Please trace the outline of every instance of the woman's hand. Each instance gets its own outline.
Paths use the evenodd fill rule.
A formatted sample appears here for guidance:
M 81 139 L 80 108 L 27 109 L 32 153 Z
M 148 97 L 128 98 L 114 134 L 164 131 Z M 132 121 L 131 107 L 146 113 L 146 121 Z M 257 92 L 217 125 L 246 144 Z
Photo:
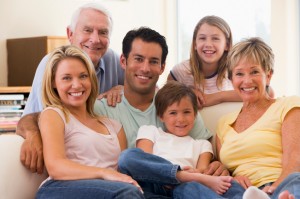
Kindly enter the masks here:
M 246 189 L 251 186 L 252 186 L 252 185 L 248 177 L 244 176 L 237 176 L 233 178 L 235 179 L 233 180 L 235 180 L 245 189 Z
M 139 184 L 131 177 L 125 174 L 123 174 L 119 172 L 112 169 L 106 169 L 106 171 L 102 173 L 104 174 L 102 176 L 104 180 L 115 181 L 123 182 L 127 183 L 132 184 L 135 186 L 143 193 L 143 192 Z

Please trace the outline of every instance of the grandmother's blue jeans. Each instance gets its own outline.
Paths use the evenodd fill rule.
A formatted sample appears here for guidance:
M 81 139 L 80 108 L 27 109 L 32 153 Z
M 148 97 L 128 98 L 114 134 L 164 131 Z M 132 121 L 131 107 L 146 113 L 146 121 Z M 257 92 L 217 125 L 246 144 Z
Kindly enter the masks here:
M 139 189 L 133 185 L 128 183 L 112 181 L 97 179 L 90 179 L 88 180 L 50 180 L 44 183 L 40 188 L 37 193 L 36 198 L 39 199 L 130 199 L 144 199 L 143 195 Z
M 245 190 L 236 182 L 232 182 L 232 185 L 228 191 L 223 195 L 219 195 L 211 189 L 197 182 L 193 182 L 181 183 L 176 179 L 176 173 L 180 169 L 178 165 L 173 165 L 172 163 L 165 159 L 155 155 L 143 152 L 140 148 L 132 148 L 126 150 L 121 153 L 119 160 L 119 172 L 129 175 L 139 183 L 143 189 L 145 194 L 145 198 L 156 198 L 193 199 L 221 199 L 225 198 L 232 199 L 241 199 L 243 194 Z

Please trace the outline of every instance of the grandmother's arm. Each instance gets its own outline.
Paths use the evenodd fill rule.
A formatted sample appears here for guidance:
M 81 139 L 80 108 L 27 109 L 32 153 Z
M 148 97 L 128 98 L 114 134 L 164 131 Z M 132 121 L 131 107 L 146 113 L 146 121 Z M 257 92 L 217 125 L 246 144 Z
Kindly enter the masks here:
M 299 146 L 300 140 L 300 108 L 297 107 L 290 110 L 286 115 L 282 124 L 282 130 L 281 128 L 282 138 L 282 148 L 283 152 L 282 157 L 282 171 L 280 177 L 274 182 L 272 186 L 266 188 L 266 189 L 263 190 L 268 193 L 273 193 L 274 191 L 281 182 L 290 174 L 294 172 L 299 172 L 300 170 L 300 144 Z

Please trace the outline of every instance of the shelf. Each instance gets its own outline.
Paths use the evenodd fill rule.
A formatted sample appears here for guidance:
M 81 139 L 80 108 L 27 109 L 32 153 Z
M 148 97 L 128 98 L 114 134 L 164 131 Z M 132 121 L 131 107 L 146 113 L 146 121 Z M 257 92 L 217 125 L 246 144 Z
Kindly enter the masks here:
M 31 89 L 31 87 L 29 86 L 11 86 L 9 87 L 0 87 L 0 93 L 30 93 Z

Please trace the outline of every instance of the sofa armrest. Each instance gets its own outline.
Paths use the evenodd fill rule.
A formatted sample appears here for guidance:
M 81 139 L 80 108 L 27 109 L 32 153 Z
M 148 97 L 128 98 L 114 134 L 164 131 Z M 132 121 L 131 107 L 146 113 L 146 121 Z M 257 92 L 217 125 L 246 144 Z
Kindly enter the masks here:
M 31 173 L 29 170 L 24 167 L 20 161 L 20 150 L 24 139 L 22 137 L 15 134 L 0 134 L 0 162 L 1 160 L 0 167 L 0 197 L 10 199 L 31 199 L 35 198 L 36 192 L 42 181 L 47 178 L 47 175 L 45 174 L 40 175 L 35 173 Z

